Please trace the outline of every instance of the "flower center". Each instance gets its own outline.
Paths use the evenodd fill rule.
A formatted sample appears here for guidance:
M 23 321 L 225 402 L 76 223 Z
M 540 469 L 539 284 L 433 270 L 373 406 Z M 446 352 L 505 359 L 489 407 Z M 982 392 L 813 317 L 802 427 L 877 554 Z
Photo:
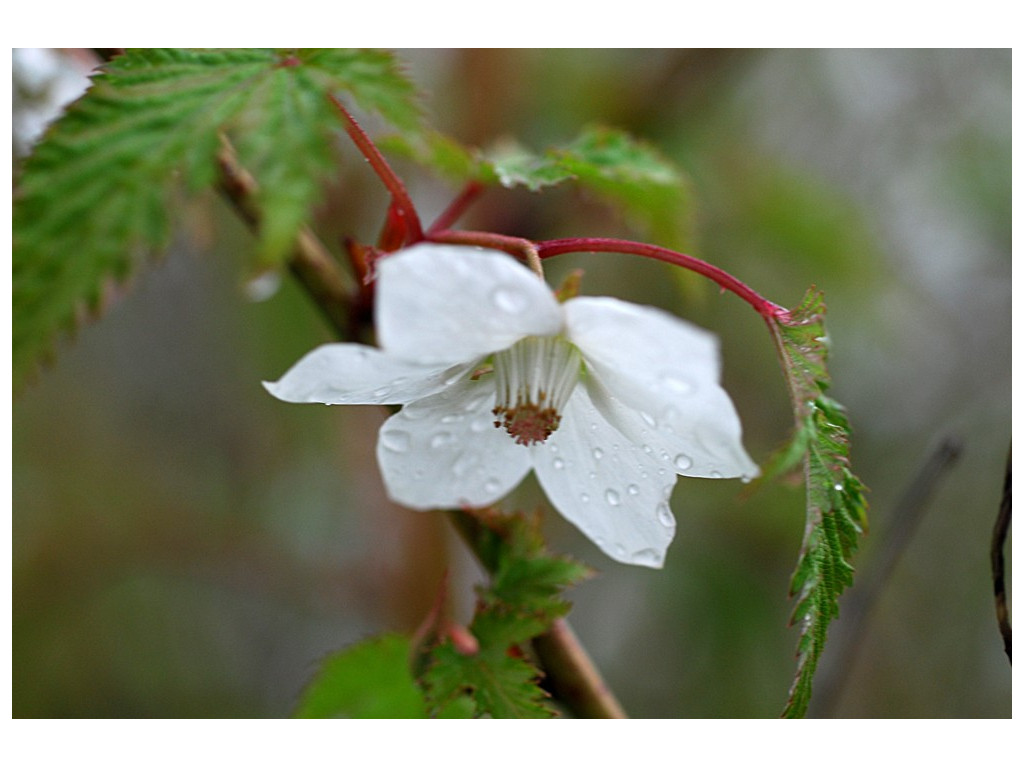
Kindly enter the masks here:
M 578 350 L 561 336 L 523 338 L 507 350 L 495 354 L 493 362 L 496 381 L 495 427 L 504 427 L 519 445 L 528 445 L 543 442 L 559 427 L 562 412 L 579 379 L 581 358 Z

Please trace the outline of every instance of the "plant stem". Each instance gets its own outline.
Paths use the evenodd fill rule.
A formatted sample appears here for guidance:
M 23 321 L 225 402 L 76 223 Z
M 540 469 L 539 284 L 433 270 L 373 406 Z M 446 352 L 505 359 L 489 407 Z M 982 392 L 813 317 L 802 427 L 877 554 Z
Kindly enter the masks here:
M 427 233 L 428 238 L 433 234 L 440 231 L 449 229 L 464 213 L 469 206 L 482 194 L 484 187 L 479 181 L 468 182 L 459 194 L 428 228 Z
M 999 510 L 993 532 L 990 555 L 997 620 L 998 626 L 1008 660 L 1012 660 L 1012 633 L 1006 596 L 1004 547 L 1011 523 L 1011 456 L 1008 454 L 1005 471 L 1003 489 Z
M 320 241 L 306 227 L 299 232 L 288 266 L 290 270 L 306 290 L 332 327 L 343 339 L 351 336 L 354 331 L 352 317 L 352 297 L 355 289 L 351 281 Z M 257 231 L 260 225 L 261 215 L 256 202 L 257 185 L 255 179 L 238 163 L 233 147 L 222 137 L 222 147 L 217 157 L 220 170 L 219 188 L 239 215 L 252 230 Z
M 380 151 L 350 113 L 334 95 L 328 94 L 329 99 L 341 114 L 346 132 L 369 163 L 391 194 L 397 212 L 402 218 L 407 229 L 407 243 L 414 243 L 423 239 L 423 233 L 418 214 L 404 184 L 390 166 Z
M 724 289 L 732 292 L 748 303 L 763 316 L 767 318 L 788 314 L 787 309 L 766 299 L 741 281 L 718 267 L 692 256 L 654 245 L 612 238 L 568 238 L 538 242 L 536 246 L 539 257 L 543 259 L 562 254 L 577 252 L 607 252 L 631 254 L 657 259 L 698 273 L 714 281 Z
M 472 245 L 500 250 L 508 253 L 522 260 L 543 280 L 544 276 L 537 247 L 532 241 L 522 238 L 494 233 L 463 230 L 450 230 L 446 229 L 427 233 L 426 239 L 431 242 Z
M 628 717 L 617 699 L 605 683 L 600 674 L 568 623 L 563 619 L 557 619 L 548 631 L 534 639 L 533 646 L 541 665 L 546 671 L 554 694 L 579 717 L 620 719 Z
M 532 645 L 550 688 L 572 715 L 583 718 L 624 718 L 628 717 L 566 620 L 557 618 L 545 632 L 534 639 Z M 496 568 L 496 563 L 487 557 L 482 543 L 486 539 L 480 535 L 481 521 L 468 510 L 453 509 L 448 511 L 449 519 L 459 536 L 474 553 L 482 566 L 490 573 Z

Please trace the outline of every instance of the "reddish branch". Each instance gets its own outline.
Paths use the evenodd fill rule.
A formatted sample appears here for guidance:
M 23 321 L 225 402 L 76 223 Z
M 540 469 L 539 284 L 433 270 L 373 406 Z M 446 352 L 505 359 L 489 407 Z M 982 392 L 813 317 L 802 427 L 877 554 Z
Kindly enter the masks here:
M 535 246 L 541 259 L 572 252 L 608 252 L 630 254 L 657 259 L 695 272 L 711 279 L 724 289 L 732 292 L 745 301 L 766 318 L 777 317 L 788 314 L 788 310 L 766 299 L 741 281 L 722 269 L 695 257 L 658 246 L 632 241 L 609 238 L 569 238 L 538 242 Z
M 340 101 L 334 95 L 329 95 L 330 100 L 340 113 L 346 132 L 370 164 L 376 174 L 380 178 L 391 194 L 396 214 L 403 219 L 404 228 L 408 235 L 406 242 L 413 243 L 423 239 L 423 233 L 418 214 L 403 182 L 395 173 L 377 147 Z

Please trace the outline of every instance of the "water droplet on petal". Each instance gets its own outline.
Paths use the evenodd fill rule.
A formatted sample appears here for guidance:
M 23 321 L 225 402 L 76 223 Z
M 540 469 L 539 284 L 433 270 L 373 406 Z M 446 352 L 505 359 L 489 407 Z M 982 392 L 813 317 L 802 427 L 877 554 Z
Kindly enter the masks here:
M 406 452 L 409 448 L 411 444 L 411 435 L 403 430 L 393 429 L 381 433 L 381 441 L 384 448 L 399 453 Z
M 558 457 L 557 457 L 552 461 L 552 465 L 554 468 L 559 470 L 564 468 L 565 464 L 564 460 Z
M 632 561 L 637 564 L 652 566 L 660 566 L 664 560 L 662 554 L 654 550 L 647 548 L 633 553 L 632 557 Z
M 474 420 L 470 425 L 471 432 L 480 433 L 485 431 L 489 428 L 493 428 L 493 418 L 489 417 L 484 417 Z
M 716 470 L 710 473 L 710 477 L 714 479 L 720 479 L 723 477 L 722 473 Z
M 696 388 L 692 382 L 680 375 L 672 372 L 664 372 L 659 376 L 662 385 L 675 394 L 684 396 L 692 394 Z
M 741 475 L 740 479 L 742 483 L 747 484 L 751 482 L 752 478 L 750 475 L 744 474 L 742 475 Z
M 627 494 L 634 496 L 638 495 L 640 491 L 639 487 L 635 484 L 631 484 L 627 486 Z
M 430 440 L 430 447 L 436 449 L 448 446 L 456 442 L 455 436 L 450 432 L 444 432 L 436 433 Z
M 483 488 L 486 493 L 491 494 L 497 494 L 501 488 L 501 484 L 498 479 L 493 477 L 485 481 Z
M 693 464 L 693 460 L 687 455 L 681 453 L 675 456 L 674 462 L 673 462 L 677 470 L 682 471 L 686 471 L 692 468 Z
M 617 506 L 621 504 L 621 499 L 620 494 L 615 490 L 610 488 L 605 491 L 605 498 L 607 502 L 610 506 Z
M 510 314 L 520 314 L 528 307 L 529 303 L 528 297 L 516 287 L 506 286 L 498 286 L 491 294 L 491 299 L 495 307 L 504 312 Z
M 403 407 L 401 412 L 404 417 L 413 420 L 419 419 L 424 417 L 430 413 L 430 409 L 422 404 L 422 401 L 417 401 L 408 404 Z
M 640 414 L 645 423 L 650 427 L 654 428 L 658 425 L 656 419 L 645 411 L 640 411 Z
M 649 455 L 653 453 L 653 449 L 650 445 L 646 444 L 642 444 L 642 448 L 645 453 Z
M 584 493 L 580 493 L 580 498 L 581 502 L 585 503 L 589 503 L 590 498 L 588 494 Z
M 463 453 L 459 455 L 452 467 L 453 472 L 458 478 L 463 476 L 475 465 L 475 460 L 472 455 Z
M 592 452 L 595 460 L 599 460 L 604 456 L 604 452 L 600 447 L 595 447 Z
M 382 386 L 373 390 L 372 395 L 375 398 L 383 398 L 389 395 L 391 391 L 390 387 L 386 386 Z
M 615 552 L 617 556 L 621 558 L 626 556 L 626 548 L 621 544 L 617 544 L 615 547 Z
M 443 423 L 449 424 L 461 421 L 463 417 L 461 414 L 447 414 L 442 416 L 440 420 Z
M 657 506 L 657 515 L 659 522 L 667 528 L 675 528 L 676 523 L 668 504 L 663 502 Z

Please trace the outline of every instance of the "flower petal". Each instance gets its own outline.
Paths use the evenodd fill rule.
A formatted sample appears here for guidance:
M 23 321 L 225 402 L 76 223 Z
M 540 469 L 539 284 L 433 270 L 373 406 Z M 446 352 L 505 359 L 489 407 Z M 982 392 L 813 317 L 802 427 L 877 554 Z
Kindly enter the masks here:
M 339 343 L 323 345 L 306 354 L 276 382 L 263 382 L 265 388 L 275 397 L 288 402 L 313 402 L 329 404 L 402 404 L 431 395 L 468 373 L 472 365 L 454 366 L 423 366 L 402 361 L 375 348 L 358 344 Z
M 698 477 L 754 477 L 759 470 L 743 448 L 741 423 L 731 400 L 719 383 L 720 367 L 717 340 L 712 334 L 663 311 L 606 298 L 577 298 L 565 304 L 569 338 L 580 349 L 592 378 L 587 384 L 595 405 L 618 430 L 683 475 Z
M 429 364 L 462 362 L 506 348 L 527 335 L 552 335 L 561 331 L 563 322 L 561 309 L 548 286 L 529 270 L 504 253 L 475 247 L 422 243 L 384 258 L 377 264 L 376 327 L 379 343 L 383 349 L 400 358 Z
M 559 429 L 543 444 L 534 446 L 534 470 L 549 499 L 559 512 L 612 558 L 621 562 L 660 568 L 675 531 L 675 521 L 667 502 L 676 481 L 676 475 L 632 444 L 602 417 L 593 404 L 584 387 L 577 387 L 567 406 Z
M 516 486 L 531 468 L 529 450 L 517 445 L 505 432 L 493 426 L 494 391 L 492 382 L 474 382 L 467 379 L 430 397 L 411 403 L 387 420 L 380 430 L 377 448 L 377 455 L 387 492 L 393 501 L 414 509 L 467 506 L 476 507 L 492 504 Z

